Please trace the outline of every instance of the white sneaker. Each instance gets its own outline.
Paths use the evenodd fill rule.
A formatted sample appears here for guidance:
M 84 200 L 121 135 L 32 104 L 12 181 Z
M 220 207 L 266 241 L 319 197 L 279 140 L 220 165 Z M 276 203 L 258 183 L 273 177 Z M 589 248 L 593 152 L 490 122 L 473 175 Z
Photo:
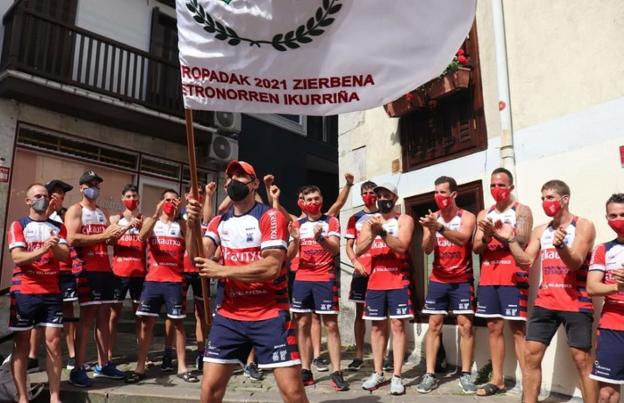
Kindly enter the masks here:
M 366 378 L 362 384 L 362 389 L 370 391 L 372 391 L 377 389 L 387 382 L 384 377 L 383 374 L 384 373 L 380 374 L 374 372 L 370 377 Z
M 401 395 L 405 393 L 405 388 L 403 384 L 402 383 L 402 378 L 395 376 L 394 375 L 391 379 L 390 394 L 393 395 Z

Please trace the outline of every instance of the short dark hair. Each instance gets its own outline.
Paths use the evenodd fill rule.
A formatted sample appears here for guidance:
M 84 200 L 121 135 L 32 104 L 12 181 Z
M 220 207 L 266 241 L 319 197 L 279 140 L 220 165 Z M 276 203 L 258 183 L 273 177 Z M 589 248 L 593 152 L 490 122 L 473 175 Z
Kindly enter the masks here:
M 606 202 L 605 208 L 606 207 L 610 204 L 614 203 L 615 204 L 624 204 L 624 193 L 616 193 L 612 194 Z
M 169 193 L 173 193 L 178 197 L 180 196 L 178 192 L 176 190 L 169 188 L 171 189 L 165 189 L 161 194 L 161 199 L 164 199 L 165 194 Z
M 365 181 L 361 186 L 361 192 L 365 191 L 363 190 L 373 189 L 378 186 L 375 183 L 371 181 Z
M 455 192 L 458 191 L 458 187 L 457 183 L 454 178 L 447 176 L 440 176 L 434 181 L 434 185 L 439 185 L 444 183 L 448 183 L 449 184 L 449 188 L 451 192 Z
M 185 188 L 185 193 L 190 193 L 192 188 L 192 184 L 190 183 L 188 184 L 186 184 L 184 190 Z M 203 190 L 204 190 L 205 185 L 201 182 L 198 182 L 198 192 L 200 192 Z
M 510 184 L 511 185 L 513 185 L 514 179 L 513 181 L 513 176 L 511 172 L 505 168 L 501 167 L 499 167 L 492 171 L 491 177 L 492 176 L 496 174 L 500 174 L 500 173 L 504 174 L 509 178 Z
M 133 184 L 129 184 L 125 185 L 121 192 L 122 196 L 129 192 L 129 191 L 138 193 L 139 191 L 137 186 Z
M 553 190 L 561 196 L 570 196 L 571 192 L 569 186 L 564 182 L 557 179 L 547 181 L 542 187 L 540 191 L 549 190 Z
M 304 196 L 308 194 L 317 192 L 322 195 L 322 193 L 319 187 L 315 185 L 306 185 L 301 188 L 301 194 Z

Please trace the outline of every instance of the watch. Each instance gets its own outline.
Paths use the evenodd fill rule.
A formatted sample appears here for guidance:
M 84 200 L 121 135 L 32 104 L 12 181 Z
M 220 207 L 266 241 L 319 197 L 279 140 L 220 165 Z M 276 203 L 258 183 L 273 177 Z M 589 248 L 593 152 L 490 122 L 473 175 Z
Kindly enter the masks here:
M 565 245 L 565 243 L 563 242 L 559 243 L 561 244 L 555 245 L 553 246 L 557 249 L 562 249 Z
M 445 232 L 446 228 L 445 226 L 441 224 L 441 226 L 437 231 L 438 233 L 443 234 Z

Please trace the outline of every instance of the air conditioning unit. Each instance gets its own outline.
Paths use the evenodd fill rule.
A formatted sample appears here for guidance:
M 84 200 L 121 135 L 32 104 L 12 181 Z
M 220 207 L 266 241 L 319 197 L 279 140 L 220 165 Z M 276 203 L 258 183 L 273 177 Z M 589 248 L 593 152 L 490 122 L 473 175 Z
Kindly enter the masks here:
M 212 142 L 209 148 L 209 158 L 218 161 L 228 161 L 238 159 L 238 141 L 234 139 L 225 136 L 214 134 L 213 137 Z
M 214 112 L 214 125 L 217 130 L 222 132 L 233 133 L 240 133 L 241 129 L 241 123 L 242 121 L 240 113 L 224 112 Z

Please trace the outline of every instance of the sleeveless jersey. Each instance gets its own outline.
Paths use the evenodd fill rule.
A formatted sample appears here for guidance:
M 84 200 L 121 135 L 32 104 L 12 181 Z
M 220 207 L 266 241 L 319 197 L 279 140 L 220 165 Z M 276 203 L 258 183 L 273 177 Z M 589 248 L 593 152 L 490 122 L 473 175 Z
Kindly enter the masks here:
M 467 242 L 465 245 L 461 246 L 450 241 L 442 234 L 436 231 L 435 234 L 436 240 L 434 248 L 434 259 L 432 272 L 430 276 L 430 280 L 443 283 L 453 283 L 468 282 L 473 280 L 472 259 L 472 247 L 471 242 Z M 442 224 L 448 229 L 455 231 L 459 230 L 461 226 L 461 220 L 464 210 L 459 209 L 457 213 L 449 222 L 445 222 L 439 211 L 435 213 L 438 217 L 438 222 Z
M 35 261 L 25 265 L 14 267 L 12 283 L 10 291 L 25 294 L 60 294 L 59 281 L 59 262 L 54 256 L 52 250 L 49 250 Z M 8 242 L 10 251 L 16 248 L 21 248 L 28 252 L 38 249 L 51 237 L 51 233 L 56 233 L 60 239 L 59 244 L 67 244 L 66 237 L 66 231 L 64 225 L 52 220 L 36 221 L 27 216 L 13 222 L 10 226 L 8 234 Z
M 361 210 L 350 217 L 347 224 L 347 228 L 346 233 L 344 237 L 347 239 L 351 239 L 356 240 L 360 233 L 365 222 L 374 217 L 378 213 L 368 213 L 363 210 Z M 371 259 L 370 250 L 365 253 L 357 258 L 359 262 L 363 265 L 367 272 L 370 273 L 371 267 Z
M 604 273 L 603 282 L 606 284 L 614 284 L 615 282 L 612 272 L 617 269 L 622 269 L 624 264 L 624 245 L 615 240 L 598 245 L 595 249 L 590 264 L 589 271 L 598 271 Z M 624 331 L 624 290 L 605 296 L 604 303 L 599 323 L 599 328 Z
M 315 226 L 320 225 L 322 228 L 321 234 L 325 237 L 340 237 L 340 225 L 338 219 L 332 216 L 322 215 L 318 220 L 312 221 L 305 217 L 298 220 L 295 225 L 299 227 L 300 239 L 298 270 L 297 270 L 295 279 L 299 281 L 319 281 L 323 282 L 336 279 L 334 256 L 326 250 L 315 240 L 314 233 Z
M 145 280 L 155 282 L 174 282 L 178 283 L 183 281 L 183 258 L 185 251 L 185 240 L 182 232 L 180 223 L 176 221 L 165 223 L 159 219 L 153 227 L 152 234 L 147 240 L 148 262 L 148 270 Z
M 403 253 L 398 253 L 391 250 L 379 235 L 373 241 L 369 250 L 371 257 L 371 271 L 368 282 L 367 290 L 383 290 L 402 289 L 409 286 L 409 280 L 407 271 L 408 267 L 408 255 Z M 384 223 L 383 228 L 388 234 L 388 236 L 398 236 L 398 213 L 395 217 L 391 218 Z
M 82 263 L 85 271 L 92 272 L 110 272 L 111 269 L 106 242 L 99 243 L 75 248 L 78 256 Z M 81 211 L 81 234 L 88 235 L 101 234 L 106 230 L 107 226 L 106 217 L 101 209 L 98 206 L 94 211 L 79 204 Z
M 528 288 L 528 272 L 517 265 L 515 260 L 508 246 L 492 238 L 484 250 L 481 257 L 481 267 L 479 285 L 486 286 L 516 286 L 520 288 Z M 502 212 L 497 211 L 494 205 L 488 211 L 486 217 L 490 218 L 495 224 L 498 221 L 516 227 L 516 213 L 519 203 L 514 202 L 511 207 Z
M 223 263 L 226 267 L 245 266 L 262 258 L 262 252 L 271 249 L 287 250 L 288 224 L 286 218 L 278 211 L 260 203 L 256 203 L 252 209 L 243 215 L 235 215 L 233 207 L 225 213 L 213 218 L 205 235 L 221 248 Z M 271 280 L 255 282 L 245 282 L 232 279 L 226 279 L 220 282 L 222 294 L 222 303 L 218 310 L 219 314 L 228 318 L 243 321 L 258 321 L 278 317 L 281 312 L 288 310 L 287 272 L 286 266 L 282 265 L 278 276 Z
M 145 242 L 141 241 L 139 237 L 140 229 L 133 227 L 127 230 L 117 241 L 114 246 L 113 261 L 113 270 L 114 274 L 120 277 L 145 277 L 146 272 L 145 265 L 146 264 L 145 257 L 146 252 L 145 247 Z M 118 223 L 122 227 L 129 225 L 131 221 L 122 215 Z
M 580 268 L 576 270 L 570 270 L 561 259 L 556 248 L 552 245 L 555 229 L 549 224 L 545 229 L 540 239 L 541 249 L 541 260 L 542 280 L 535 301 L 535 306 L 553 310 L 577 312 L 593 312 L 592 300 L 587 293 L 586 284 L 590 256 L 588 255 Z M 574 217 L 566 229 L 567 234 L 564 241 L 567 246 L 571 246 L 574 241 L 578 217 Z

